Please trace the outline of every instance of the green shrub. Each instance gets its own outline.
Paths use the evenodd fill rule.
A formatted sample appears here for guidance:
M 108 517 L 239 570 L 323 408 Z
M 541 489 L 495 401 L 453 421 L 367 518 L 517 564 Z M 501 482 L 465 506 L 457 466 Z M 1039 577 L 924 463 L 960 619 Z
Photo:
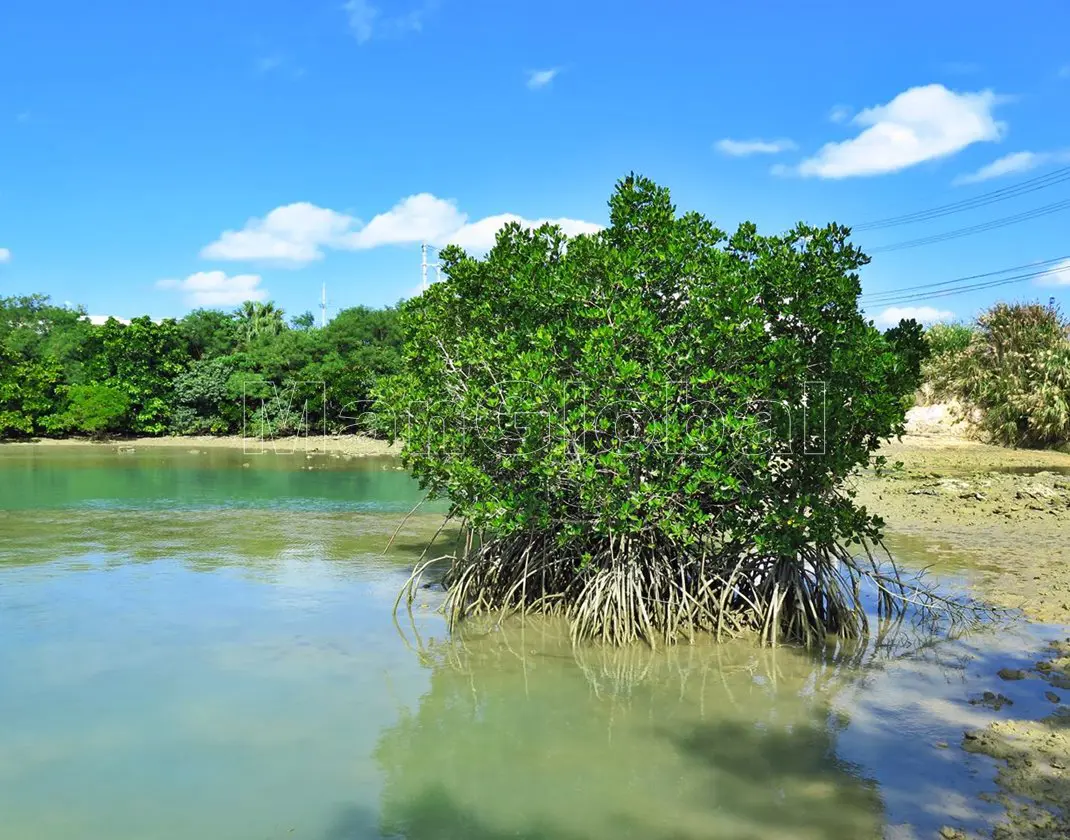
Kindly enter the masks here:
M 200 434 L 224 434 L 231 430 L 231 419 L 238 405 L 229 392 L 228 383 L 235 370 L 234 362 L 226 357 L 200 359 L 191 363 L 189 369 L 178 375 L 173 384 L 172 401 L 174 405 L 170 418 L 170 432 L 177 435 Z
M 610 202 L 611 227 L 595 235 L 568 239 L 553 225 L 533 231 L 506 225 L 486 259 L 474 259 L 455 246 L 441 252 L 445 279 L 402 307 L 407 340 L 401 374 L 379 381 L 377 410 L 389 437 L 404 440 L 403 461 L 433 496 L 448 498 L 465 537 L 446 577 L 451 621 L 488 609 L 557 611 L 568 616 L 576 638 L 670 640 L 702 630 L 760 633 L 765 640 L 823 641 L 826 632 L 854 635 L 866 629 L 855 581 L 875 571 L 869 560 L 859 564 L 847 545 L 879 541 L 880 521 L 852 503 L 842 481 L 903 425 L 901 360 L 858 310 L 858 268 L 867 262 L 843 228 L 799 226 L 783 236 L 761 236 L 746 223 L 729 239 L 697 213 L 676 216 L 667 191 L 634 176 L 620 183 Z M 881 608 L 894 611 L 900 604 L 889 589 Z
M 884 336 L 897 356 L 898 363 L 892 373 L 895 381 L 889 383 L 892 389 L 904 394 L 902 401 L 903 409 L 908 409 L 914 405 L 916 391 L 922 380 L 922 365 L 931 352 L 926 341 L 922 325 L 914 319 L 901 319 L 897 326 L 884 332 Z
M 131 402 L 124 392 L 116 388 L 98 384 L 74 385 L 69 388 L 67 410 L 58 420 L 58 426 L 70 432 L 83 433 L 95 437 L 100 437 L 121 428 L 124 420 L 131 407 Z
M 1056 308 L 1037 304 L 1011 304 L 999 303 L 981 316 L 967 346 L 959 351 L 949 350 L 934 360 L 930 372 L 936 391 L 959 398 L 968 409 L 975 409 L 981 429 L 996 443 L 1019 447 L 1052 447 L 1070 442 L 1070 325 Z
M 928 357 L 936 357 L 949 353 L 959 353 L 968 347 L 975 332 L 974 328 L 968 325 L 959 323 L 939 323 L 931 326 L 925 333 L 925 339 L 928 346 Z

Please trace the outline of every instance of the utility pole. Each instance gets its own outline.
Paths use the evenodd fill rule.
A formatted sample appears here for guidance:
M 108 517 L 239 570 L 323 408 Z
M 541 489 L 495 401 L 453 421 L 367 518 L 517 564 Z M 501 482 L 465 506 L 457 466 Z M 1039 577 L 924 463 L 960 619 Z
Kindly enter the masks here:
M 321 312 L 321 328 L 326 326 L 327 301 L 326 294 L 326 285 L 324 281 L 322 288 L 321 305 L 320 304 Z
M 428 263 L 427 258 L 427 253 L 429 249 L 437 253 L 438 248 L 422 243 L 421 248 L 421 292 L 428 290 L 428 268 L 434 268 L 436 273 L 436 281 L 441 281 L 441 262 Z

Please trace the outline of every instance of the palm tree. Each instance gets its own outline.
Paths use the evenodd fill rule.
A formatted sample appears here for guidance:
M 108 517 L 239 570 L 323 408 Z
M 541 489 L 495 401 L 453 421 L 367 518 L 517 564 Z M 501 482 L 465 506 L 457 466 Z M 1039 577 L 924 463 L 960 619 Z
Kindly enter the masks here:
M 263 303 L 252 301 L 246 301 L 235 311 L 234 316 L 238 323 L 238 330 L 243 340 L 247 343 L 266 335 L 276 335 L 286 328 L 284 317 L 284 311 L 272 302 Z

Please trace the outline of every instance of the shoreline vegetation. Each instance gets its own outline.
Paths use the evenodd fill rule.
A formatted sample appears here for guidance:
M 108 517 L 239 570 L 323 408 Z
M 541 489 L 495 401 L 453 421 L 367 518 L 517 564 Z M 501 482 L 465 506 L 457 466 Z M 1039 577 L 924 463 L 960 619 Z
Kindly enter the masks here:
M 298 436 L 284 436 L 276 438 L 263 438 L 235 435 L 208 436 L 204 435 L 146 437 L 119 437 L 104 439 L 65 437 L 61 438 L 42 437 L 29 440 L 0 440 L 0 447 L 11 447 L 15 448 L 92 446 L 103 450 L 158 449 L 230 449 L 336 455 L 355 457 L 398 457 L 401 451 L 401 444 L 357 434 L 337 435 L 311 434 Z

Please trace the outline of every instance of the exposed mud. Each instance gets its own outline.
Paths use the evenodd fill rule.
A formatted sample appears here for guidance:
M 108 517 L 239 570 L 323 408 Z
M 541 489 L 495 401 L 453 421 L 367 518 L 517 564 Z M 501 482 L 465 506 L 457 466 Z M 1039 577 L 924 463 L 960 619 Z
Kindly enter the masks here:
M 881 450 L 891 464 L 900 462 L 903 466 L 882 477 L 870 471 L 859 475 L 853 483 L 859 502 L 885 519 L 891 549 L 902 549 L 934 566 L 935 571 L 964 573 L 982 597 L 997 606 L 1021 609 L 1027 617 L 1045 623 L 1070 625 L 1070 455 L 1052 451 L 1016 450 L 986 445 L 961 437 L 961 429 L 948 424 L 911 422 L 904 440 L 890 443 Z M 931 409 L 926 409 L 925 420 L 932 418 Z
M 1004 806 L 1006 817 L 993 829 L 994 840 L 1066 840 L 1070 833 L 1070 706 L 1061 702 L 1058 686 L 1070 687 L 1070 639 L 1053 643 L 1049 658 L 1038 661 L 1025 678 L 1037 681 L 1037 687 L 1054 706 L 1052 714 L 1040 720 L 1000 720 L 983 729 L 965 731 L 962 743 L 964 751 L 988 755 L 999 763 L 997 782 L 1000 790 L 990 798 Z
M 1027 617 L 1048 624 L 1070 625 L 1070 456 L 1059 452 L 1004 449 L 972 440 L 966 425 L 954 422 L 954 414 L 937 405 L 913 410 L 908 417 L 908 435 L 881 450 L 891 464 L 901 461 L 902 467 L 882 477 L 871 471 L 860 475 L 854 485 L 860 502 L 885 519 L 889 547 L 932 564 L 935 572 L 950 572 L 966 577 L 976 594 L 988 603 L 1021 610 Z M 1070 639 L 1054 641 L 1050 650 L 1031 669 L 1003 668 L 992 675 L 994 684 L 1020 685 L 1050 705 L 1051 713 L 1039 720 L 1016 719 L 1013 702 L 1000 691 L 987 691 L 966 701 L 1006 715 L 986 728 L 963 732 L 962 750 L 987 755 L 998 763 L 997 788 L 989 797 L 1005 809 L 1005 817 L 992 829 L 993 840 L 1066 840 L 1070 835 Z M 946 840 L 961 840 L 973 836 L 950 824 L 939 833 Z

